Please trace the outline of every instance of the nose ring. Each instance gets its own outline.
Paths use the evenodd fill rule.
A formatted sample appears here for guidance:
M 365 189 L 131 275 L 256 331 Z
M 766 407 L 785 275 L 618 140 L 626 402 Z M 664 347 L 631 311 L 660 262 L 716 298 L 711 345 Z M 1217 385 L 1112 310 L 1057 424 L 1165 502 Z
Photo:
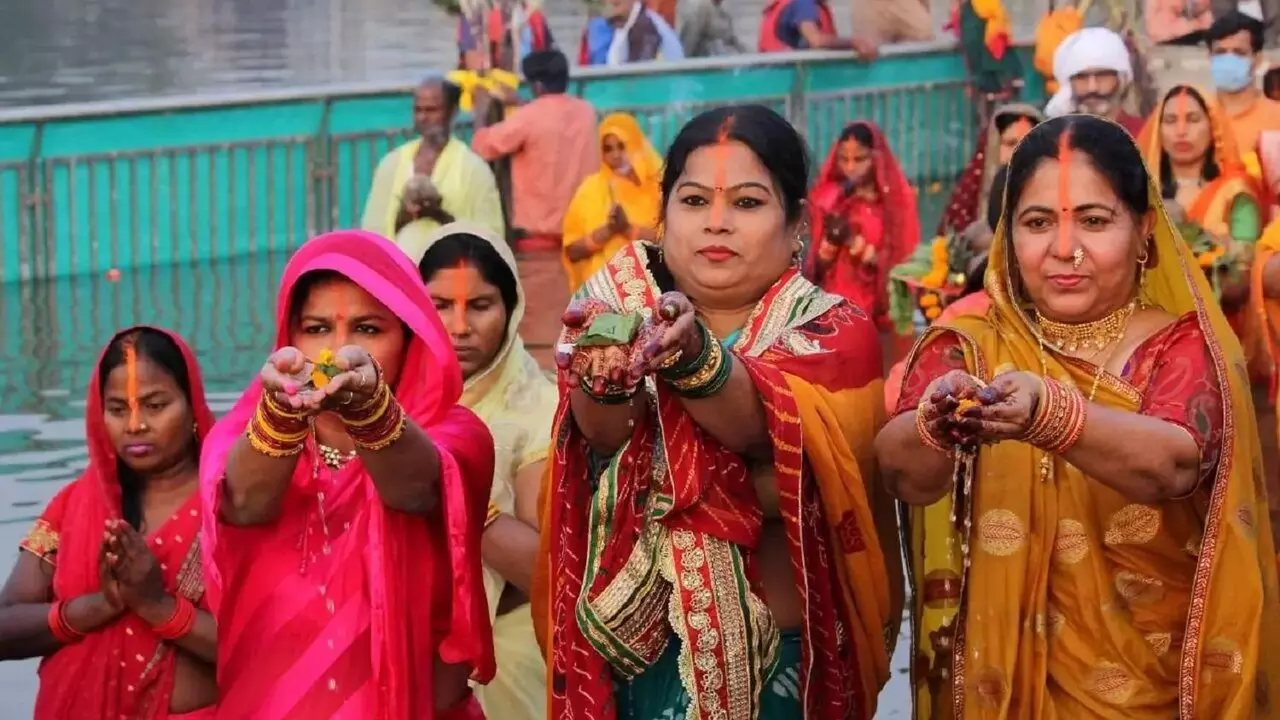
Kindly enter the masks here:
M 1082 264 L 1084 260 L 1085 254 L 1082 248 L 1078 247 L 1072 253 L 1073 262 L 1072 265 L 1073 269 L 1078 269 Z

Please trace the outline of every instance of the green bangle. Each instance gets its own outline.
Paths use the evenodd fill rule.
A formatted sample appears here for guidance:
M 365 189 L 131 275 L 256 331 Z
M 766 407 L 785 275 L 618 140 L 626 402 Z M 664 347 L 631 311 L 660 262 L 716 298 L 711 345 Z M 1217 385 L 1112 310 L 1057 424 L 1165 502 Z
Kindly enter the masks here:
M 580 383 L 580 389 L 590 398 L 596 403 L 608 405 L 620 405 L 628 402 L 636 395 L 635 391 L 613 393 L 607 392 L 603 394 L 597 394 L 591 389 L 588 381 L 584 378 Z
M 682 358 L 674 365 L 659 372 L 660 376 L 668 382 L 676 382 L 684 379 L 692 375 L 704 366 L 710 359 L 712 352 L 711 343 L 718 342 L 700 320 L 695 320 L 702 342 L 701 349 L 698 355 L 692 358 Z
M 723 388 L 732 374 L 733 364 L 733 355 L 725 350 L 721 356 L 721 360 L 714 374 L 703 383 L 697 386 L 674 390 L 678 395 L 691 399 L 703 399 L 711 397 L 719 393 Z

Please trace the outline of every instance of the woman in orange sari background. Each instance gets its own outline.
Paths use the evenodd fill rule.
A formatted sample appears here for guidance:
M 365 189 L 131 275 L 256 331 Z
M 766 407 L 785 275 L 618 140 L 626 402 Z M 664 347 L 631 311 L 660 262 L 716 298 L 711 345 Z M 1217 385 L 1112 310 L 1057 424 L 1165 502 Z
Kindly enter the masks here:
M 1073 115 L 1047 121 L 1024 138 L 1010 165 L 1003 219 L 992 247 L 986 281 L 993 308 L 983 317 L 967 316 L 929 329 L 911 355 L 897 415 L 876 438 L 877 457 L 887 484 L 910 508 L 912 533 L 932 511 L 951 518 L 947 531 L 913 538 L 912 575 L 922 596 L 916 609 L 918 701 L 958 715 L 995 720 L 1033 718 L 1130 720 L 1272 718 L 1280 714 L 1272 695 L 1280 680 L 1280 604 L 1258 439 L 1242 350 L 1210 293 L 1208 282 L 1167 216 L 1130 136 L 1118 125 L 1093 116 Z
M 831 151 L 809 196 L 812 241 L 805 264 L 806 272 L 822 289 L 845 298 L 865 312 L 882 327 L 888 327 L 888 272 L 911 255 L 920 241 L 920 229 L 916 196 L 879 128 L 865 120 L 847 125 Z
M 1277 364 L 1280 360 L 1280 212 L 1273 212 L 1271 219 L 1257 244 L 1251 283 L 1251 307 L 1257 310 L 1257 321 L 1262 330 L 1261 344 L 1271 377 L 1267 401 L 1275 405 L 1280 381 L 1276 373 Z M 1274 207 L 1280 205 L 1280 133 L 1263 133 L 1259 148 L 1259 158 L 1267 194 L 1263 199 Z M 1274 530 L 1280 525 L 1280 475 L 1272 462 L 1276 455 L 1275 448 L 1280 441 L 1275 424 L 1275 413 L 1273 407 L 1269 413 L 1260 413 L 1260 422 L 1264 425 L 1263 445 L 1271 453 L 1268 457 L 1268 494 Z
M 652 147 L 633 116 L 625 113 L 613 113 L 603 118 L 598 129 L 602 163 L 599 171 L 587 177 L 578 188 L 564 216 L 563 233 L 563 261 L 571 292 L 576 292 L 580 286 L 622 247 L 636 240 L 651 240 L 655 239 L 660 196 L 661 158 Z
M 1176 225 L 1188 220 L 1202 229 L 1210 243 L 1200 243 L 1184 234 L 1204 268 L 1215 274 L 1219 300 L 1249 356 L 1253 357 L 1254 334 L 1241 311 L 1248 298 L 1248 281 L 1254 243 L 1260 236 L 1265 216 L 1256 181 L 1247 172 L 1230 126 L 1217 103 L 1207 100 L 1207 95 L 1188 85 L 1178 85 L 1166 92 L 1139 135 L 1139 147 Z

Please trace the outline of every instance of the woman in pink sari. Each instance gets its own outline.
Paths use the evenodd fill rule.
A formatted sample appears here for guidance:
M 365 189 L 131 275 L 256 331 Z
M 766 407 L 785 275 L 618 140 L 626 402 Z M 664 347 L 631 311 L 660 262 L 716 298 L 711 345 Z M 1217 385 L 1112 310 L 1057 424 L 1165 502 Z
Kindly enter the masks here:
M 480 543 L 493 471 L 493 443 L 484 423 L 458 403 L 463 382 L 451 344 L 415 267 L 394 244 L 374 234 L 340 230 L 305 243 L 284 270 L 277 308 L 277 347 L 260 374 L 206 442 L 201 467 L 208 591 L 221 633 L 218 657 L 219 718 L 265 720 L 439 720 L 484 717 L 468 688 L 468 677 L 486 683 L 494 673 L 491 634 L 482 578 Z
M 881 130 L 870 122 L 858 121 L 848 125 L 841 134 L 823 166 L 809 198 L 811 237 L 805 273 L 824 290 L 845 298 L 860 308 L 883 328 L 888 328 L 888 272 L 911 255 L 921 239 L 916 197 Z

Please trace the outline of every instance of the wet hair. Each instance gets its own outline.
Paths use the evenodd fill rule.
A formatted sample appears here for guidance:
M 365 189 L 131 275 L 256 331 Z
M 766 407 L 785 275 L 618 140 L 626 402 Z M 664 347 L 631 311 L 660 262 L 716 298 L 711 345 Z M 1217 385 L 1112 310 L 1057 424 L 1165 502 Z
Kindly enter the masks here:
M 780 194 L 787 224 L 800 221 L 807 190 L 809 171 L 809 155 L 804 141 L 796 130 L 781 115 L 762 105 L 752 104 L 722 107 L 702 113 L 685 124 L 672 143 L 665 158 L 662 182 L 662 205 L 664 214 L 678 178 L 684 173 L 689 156 L 698 149 L 715 144 L 721 139 L 721 129 L 728 124 L 727 139 L 740 142 L 752 150 L 770 174 L 777 190 Z
M 1241 32 L 1248 32 L 1252 51 L 1256 54 L 1262 51 L 1264 44 L 1264 32 L 1265 26 L 1263 22 L 1242 12 L 1233 9 L 1215 18 L 1212 24 L 1205 32 L 1204 37 L 1207 45 L 1215 41 L 1221 40 Z
M 1166 152 L 1162 148 L 1160 158 L 1159 176 L 1161 184 L 1162 198 L 1168 200 L 1176 198 L 1177 186 L 1170 161 Z M 1216 157 L 1215 147 L 1211 142 L 1203 162 L 1201 173 L 1202 179 L 1206 181 L 1212 181 L 1218 178 L 1222 172 Z M 1203 96 L 1191 86 L 1179 85 L 1170 90 L 1165 96 L 1166 100 L 1177 94 L 1184 92 L 1194 99 L 1200 106 L 1202 111 L 1208 114 L 1208 106 Z
M 461 232 L 445 236 L 433 244 L 424 255 L 418 266 L 423 282 L 428 284 L 438 271 L 454 268 L 463 263 L 474 268 L 486 282 L 498 289 L 508 317 L 513 313 L 518 301 L 518 288 L 516 279 L 508 265 L 490 243 L 469 233 Z
M 567 91 L 569 80 L 569 67 L 567 59 L 562 52 L 555 50 L 540 50 L 531 52 L 525 57 L 521 65 L 522 74 L 530 84 L 538 83 L 546 93 L 563 93 Z
M 1125 208 L 1140 218 L 1151 209 L 1148 193 L 1149 178 L 1146 167 L 1135 143 L 1127 131 L 1113 122 L 1091 115 L 1073 114 L 1039 124 L 1021 141 L 1008 166 L 1006 200 L 1000 214 L 1006 218 L 1018 206 L 1021 196 L 1034 172 L 1045 160 L 1058 158 L 1060 135 L 1069 132 L 1069 147 L 1088 156 L 1094 167 L 1107 181 Z
M 126 363 L 127 349 L 132 344 L 137 357 L 144 358 L 158 366 L 171 376 L 190 405 L 192 401 L 190 378 L 185 358 L 180 347 L 165 333 L 149 328 L 140 328 L 119 334 L 112 341 L 103 355 L 98 374 L 98 390 L 100 398 L 104 393 L 106 384 L 111 372 Z M 143 480 L 121 460 L 117 460 L 117 474 L 122 490 L 122 517 L 135 529 L 141 529 Z
M 860 145 L 869 149 L 876 149 L 874 135 L 869 127 L 864 123 L 856 122 L 850 124 L 845 127 L 840 136 L 838 142 L 844 142 L 851 139 L 855 141 Z
M 1025 120 L 1031 123 L 1032 127 L 1040 123 L 1040 119 L 1030 115 L 1014 112 L 1006 112 L 996 116 L 994 120 L 995 127 L 998 134 L 1002 134 L 1010 127 L 1020 120 Z

